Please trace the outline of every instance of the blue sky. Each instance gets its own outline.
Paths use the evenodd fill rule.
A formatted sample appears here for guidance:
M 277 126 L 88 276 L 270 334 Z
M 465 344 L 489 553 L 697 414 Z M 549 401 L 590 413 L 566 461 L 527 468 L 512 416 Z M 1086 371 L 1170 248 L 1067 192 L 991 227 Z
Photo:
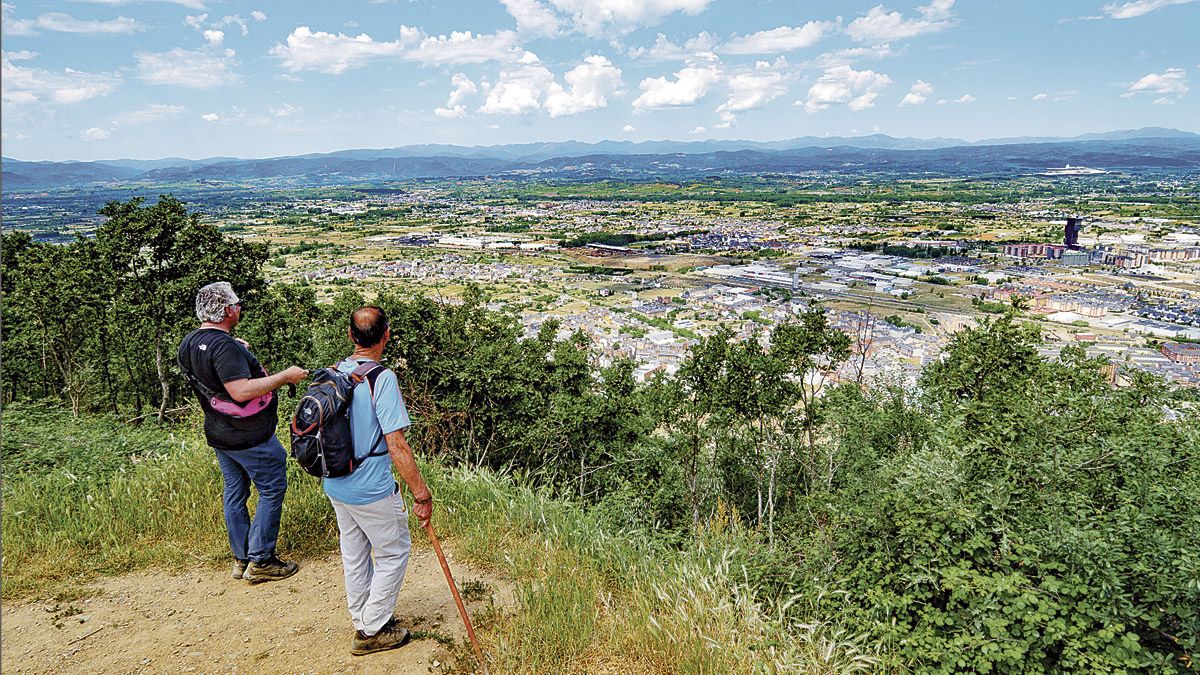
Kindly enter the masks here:
M 883 133 L 895 136 L 982 138 L 1033 135 L 1064 136 L 1153 125 L 1200 131 L 1200 46 L 1200 3 L 1195 0 L 944 0 L 912 1 L 560 0 L 269 2 L 238 3 L 215 0 L 82 0 L 55 2 L 3 2 L 3 156 L 36 160 L 233 156 L 258 157 L 425 143 L 473 145 L 562 140 L 756 139 Z

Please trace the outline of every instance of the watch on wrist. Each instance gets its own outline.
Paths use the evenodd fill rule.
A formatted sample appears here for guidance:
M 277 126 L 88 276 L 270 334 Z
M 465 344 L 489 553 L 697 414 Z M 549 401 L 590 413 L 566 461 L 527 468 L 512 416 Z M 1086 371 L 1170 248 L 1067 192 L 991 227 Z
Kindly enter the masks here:
M 432 496 L 431 494 L 423 499 L 415 499 L 415 503 L 420 504 L 432 503 Z

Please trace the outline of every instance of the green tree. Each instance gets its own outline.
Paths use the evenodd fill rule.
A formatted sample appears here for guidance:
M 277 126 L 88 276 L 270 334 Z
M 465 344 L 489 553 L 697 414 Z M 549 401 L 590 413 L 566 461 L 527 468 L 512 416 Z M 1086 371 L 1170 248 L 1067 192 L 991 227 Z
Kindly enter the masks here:
M 922 372 L 921 387 L 933 404 L 957 411 L 962 415 L 962 427 L 967 430 L 977 430 L 986 421 L 1022 394 L 1032 381 L 1030 377 L 1042 362 L 1036 350 L 1041 341 L 1037 325 L 1019 323 L 1012 314 L 995 319 L 984 318 L 975 329 L 960 331 L 954 335 L 947 350 L 947 358 L 932 364 Z
M 836 469 L 835 453 L 828 451 L 820 453 L 817 445 L 817 432 L 822 420 L 821 398 L 825 389 L 833 383 L 833 374 L 850 357 L 851 337 L 829 325 L 824 309 L 814 308 L 800 315 L 797 320 L 786 322 L 776 327 L 772 335 L 772 354 L 781 361 L 784 374 L 798 383 L 799 425 L 806 451 L 802 465 L 810 480 L 822 480 L 827 484 L 832 483 Z
M 729 374 L 729 344 L 734 334 L 728 327 L 722 326 L 714 335 L 703 338 L 698 345 L 694 346 L 680 366 L 675 379 L 661 382 L 658 391 L 657 409 L 662 413 L 662 422 L 677 438 L 680 463 L 684 470 L 693 531 L 699 527 L 704 475 L 711 470 L 714 460 L 714 432 L 719 424 L 717 416 L 727 398 L 727 382 Z
M 60 395 L 70 406 L 73 415 L 77 416 L 84 410 L 88 393 L 95 385 L 94 372 L 99 362 L 96 353 L 95 328 L 102 319 L 104 310 L 103 286 L 97 276 L 92 242 L 80 240 L 67 245 L 29 244 L 23 247 L 14 269 L 6 269 L 6 285 L 10 285 L 5 297 L 6 342 L 13 339 L 19 347 L 9 352 L 15 356 L 21 347 L 33 346 L 37 355 L 35 363 L 8 362 L 8 368 L 28 368 L 32 366 L 49 389 Z
M 301 364 L 310 369 L 330 364 L 315 361 L 314 332 L 321 324 L 315 292 L 311 287 L 279 283 L 268 286 L 247 303 L 244 320 L 237 327 L 238 335 L 250 343 L 257 358 L 271 371 L 275 372 L 294 364 Z
M 99 212 L 108 219 L 96 231 L 97 256 L 112 300 L 109 315 L 114 332 L 123 338 L 113 346 L 122 353 L 140 404 L 142 393 L 157 401 L 160 421 L 172 397 L 174 349 L 185 332 L 195 325 L 194 295 L 202 285 L 219 280 L 229 281 L 241 295 L 252 296 L 262 285 L 261 268 L 267 257 L 267 247 L 223 235 L 216 227 L 201 223 L 198 214 L 188 214 L 183 202 L 164 194 L 157 203 L 146 207 L 141 197 L 125 202 L 110 202 Z M 143 389 L 146 380 L 156 383 L 158 392 L 151 394 Z

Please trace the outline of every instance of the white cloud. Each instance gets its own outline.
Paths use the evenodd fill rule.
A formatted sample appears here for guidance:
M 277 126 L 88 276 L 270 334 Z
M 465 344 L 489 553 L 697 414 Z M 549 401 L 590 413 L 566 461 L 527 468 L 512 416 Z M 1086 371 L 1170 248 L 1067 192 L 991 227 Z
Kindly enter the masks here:
M 527 52 L 521 49 L 517 34 L 512 31 L 502 30 L 490 35 L 474 34 L 470 31 L 460 32 L 453 32 L 449 35 L 429 36 L 422 38 L 417 46 L 404 54 L 405 58 L 421 62 L 428 65 L 437 64 L 452 64 L 483 63 L 489 61 L 519 61 Z
M 553 36 L 559 32 L 559 21 L 554 12 L 536 0 L 500 0 L 510 15 L 516 20 L 518 33 L 535 36 Z
M 909 92 L 904 96 L 899 105 L 902 106 L 915 106 L 924 104 L 934 89 L 932 85 L 922 80 L 917 80 L 911 87 Z
M 874 107 L 874 103 L 879 93 L 871 91 L 852 99 L 847 104 L 848 109 L 854 112 L 858 112 L 869 108 Z
M 778 71 L 786 65 L 786 61 L 780 59 L 775 66 L 763 61 L 757 63 L 754 71 L 736 74 L 728 79 L 729 98 L 715 110 L 721 115 L 726 128 L 734 122 L 733 113 L 761 108 L 771 101 L 785 94 L 787 90 L 784 74 Z
M 249 32 L 249 26 L 246 20 L 238 15 L 226 15 L 219 20 L 214 21 L 205 28 L 209 16 L 206 12 L 198 15 L 189 15 L 185 17 L 184 22 L 187 26 L 201 32 L 206 40 L 214 45 L 219 45 L 225 37 L 225 32 L 219 29 L 235 26 L 239 29 L 241 35 L 246 36 Z
M 762 31 L 749 35 L 732 38 L 718 49 L 719 53 L 738 54 L 772 54 L 791 51 L 812 46 L 837 25 L 828 21 L 810 21 L 799 27 L 782 26 L 774 29 Z
M 937 105 L 957 104 L 968 104 L 973 102 L 977 99 L 969 94 L 964 94 L 964 95 L 954 100 L 946 99 L 940 99 L 937 101 Z
M 4 55 L 9 61 L 21 61 L 34 59 L 41 54 L 37 52 L 26 50 L 19 50 L 21 51 L 9 52 L 5 52 Z
M 111 6 L 123 6 L 133 4 L 139 4 L 155 2 L 162 2 L 168 4 L 173 4 L 195 10 L 204 10 L 206 7 L 204 0 L 75 0 L 78 2 Z
M 477 111 L 481 113 L 519 115 L 544 110 L 552 117 L 572 115 L 608 106 L 608 96 L 620 93 L 622 85 L 621 71 L 604 56 L 587 56 L 583 63 L 568 71 L 563 77 L 564 85 L 557 82 L 552 72 L 538 62 L 535 57 L 523 65 L 501 71 L 499 81 L 494 84 L 484 83 L 483 89 L 487 92 L 485 103 Z M 446 107 L 434 111 L 444 118 L 461 116 L 463 105 L 462 99 L 474 92 L 464 76 L 454 81 L 456 86 Z
M 24 19 L 14 19 L 10 18 L 10 12 L 6 10 L 3 20 L 0 24 L 0 29 L 6 37 L 20 37 L 35 36 L 39 34 L 34 28 L 32 20 Z M 6 3 L 5 7 L 12 7 Z
M 955 23 L 951 11 L 955 0 L 932 0 L 929 4 L 917 8 L 920 18 L 906 18 L 898 11 L 889 12 L 882 4 L 870 9 L 867 14 L 852 21 L 847 27 L 847 32 L 854 41 L 876 43 L 883 43 L 915 37 L 920 35 L 942 31 Z
M 682 45 L 678 45 L 669 40 L 664 34 L 658 33 L 655 42 L 651 47 L 641 47 L 630 49 L 627 55 L 632 58 L 641 60 L 662 61 L 678 60 L 683 61 L 712 61 L 718 59 L 712 51 L 719 39 L 711 33 L 702 32 L 688 40 Z
M 336 75 L 350 69 L 360 67 L 372 59 L 399 55 L 418 36 L 412 28 L 407 34 L 401 26 L 401 40 L 389 42 L 376 42 L 366 33 L 351 37 L 341 33 L 335 34 L 320 31 L 314 32 L 307 26 L 299 26 L 286 39 L 286 44 L 276 44 L 270 50 L 270 54 L 280 59 L 283 66 L 291 72 L 307 70 Z
M 647 78 L 642 80 L 639 86 L 641 94 L 633 103 L 634 110 L 638 112 L 660 108 L 686 106 L 693 105 L 705 97 L 720 78 L 719 70 L 714 66 L 701 67 L 689 66 L 676 72 L 674 82 L 665 77 Z
M 1051 93 L 1047 92 L 1040 92 L 1031 97 L 1031 100 L 1036 102 L 1049 101 L 1057 102 L 1068 101 L 1076 97 L 1080 92 L 1077 90 L 1062 90 Z M 1009 100 L 1016 100 L 1016 97 L 1010 97 Z
M 270 110 L 273 115 L 278 118 L 287 117 L 293 114 L 298 108 L 286 102 L 280 107 L 278 108 L 271 107 Z
M 824 74 L 809 88 L 807 99 L 803 102 L 797 101 L 797 105 L 804 105 L 807 112 L 812 113 L 825 109 L 834 104 L 846 103 L 849 109 L 856 112 L 872 107 L 880 89 L 893 83 L 889 76 L 869 70 L 856 71 L 849 66 L 837 66 L 825 70 Z
M 61 12 L 44 13 L 34 19 L 13 19 L 6 16 L 4 31 L 11 36 L 30 36 L 37 35 L 39 31 L 46 31 L 76 34 L 130 34 L 142 30 L 143 26 L 136 20 L 123 16 L 107 21 L 78 19 Z
M 585 58 L 584 63 L 574 68 L 562 77 L 567 87 L 562 87 L 556 83 L 552 84 L 544 104 L 551 117 L 564 116 L 606 107 L 608 97 L 621 91 L 622 87 L 621 70 L 615 66 L 606 57 L 593 55 Z
M 1177 97 L 1185 95 L 1189 90 L 1185 69 L 1175 68 L 1169 68 L 1161 74 L 1150 73 L 1144 76 L 1129 86 L 1127 91 L 1121 95 L 1127 98 L 1143 93 L 1173 95 Z
M 81 72 L 68 68 L 58 72 L 15 65 L 9 53 L 4 51 L 0 56 L 0 96 L 4 103 L 13 104 L 42 102 L 65 103 L 74 103 L 109 94 L 121 86 L 123 80 L 117 74 Z M 16 52 L 17 60 L 32 58 L 32 52 Z
M 697 126 L 688 131 L 689 134 L 701 134 L 707 131 L 706 127 L 702 126 Z
M 882 44 L 841 49 L 821 54 L 813 60 L 812 65 L 823 69 L 846 65 L 852 66 L 859 61 L 864 60 L 883 59 L 894 55 L 889 44 Z
M 81 134 L 82 138 L 89 141 L 105 140 L 111 136 L 111 132 L 106 129 L 98 127 L 94 127 L 86 130 Z
M 1156 105 L 1176 105 L 1176 100 L 1165 97 L 1160 97 L 1152 102 Z
M 541 99 L 554 79 L 553 74 L 542 65 L 530 65 L 500 72 L 500 81 L 491 86 L 484 104 L 479 108 L 479 112 L 486 114 L 507 114 L 514 115 L 530 113 L 541 109 Z
M 469 77 L 462 73 L 456 73 L 452 78 L 453 89 L 450 94 L 445 107 L 435 109 L 435 115 L 445 118 L 460 118 L 466 115 L 466 108 L 465 101 L 471 96 L 477 93 L 478 87 Z
M 113 128 L 133 126 L 159 121 L 177 116 L 186 111 L 185 107 L 177 105 L 157 104 L 152 104 L 142 108 L 121 114 L 112 123 Z
M 1169 6 L 1188 4 L 1196 0 L 1134 0 L 1125 2 L 1112 2 L 1104 5 L 1103 11 L 1109 18 L 1120 19 L 1136 18 Z
M 220 115 L 213 113 L 206 113 L 201 116 L 202 120 L 209 122 L 215 122 L 220 120 Z
M 243 18 L 238 15 L 228 15 L 223 17 L 221 21 L 215 25 L 219 27 L 237 26 L 240 30 L 242 36 L 248 35 L 249 31 L 248 23 Z
M 955 0 L 932 0 L 927 5 L 917 8 L 917 11 L 923 15 L 927 20 L 942 20 L 950 17 Z
M 314 32 L 307 26 L 299 26 L 286 38 L 286 44 L 276 44 L 270 50 L 270 54 L 280 59 L 282 66 L 292 72 L 307 70 L 336 75 L 353 68 L 362 67 L 372 59 L 399 58 L 417 61 L 429 65 L 480 63 L 495 60 L 506 62 L 536 61 L 536 57 L 521 49 L 517 34 L 513 31 L 500 31 L 488 35 L 465 32 L 453 32 L 449 35 L 427 36 L 418 28 L 401 25 L 399 40 L 377 42 L 365 33 L 353 37 L 340 33 Z
M 631 133 L 637 130 L 633 125 L 627 124 L 622 127 L 621 130 L 626 133 Z
M 139 79 L 151 84 L 179 86 L 198 89 L 205 89 L 238 82 L 240 78 L 230 69 L 234 64 L 235 51 L 231 49 L 203 49 L 191 51 L 178 48 L 166 52 L 134 54 L 138 64 Z
M 267 20 L 267 15 L 260 10 L 254 10 L 249 13 L 253 19 L 258 22 L 262 22 Z
M 551 4 L 558 10 L 569 15 L 576 29 L 591 37 L 600 37 L 626 34 L 638 28 L 655 25 L 668 16 L 677 12 L 687 15 L 699 15 L 708 5 L 711 0 L 550 0 Z

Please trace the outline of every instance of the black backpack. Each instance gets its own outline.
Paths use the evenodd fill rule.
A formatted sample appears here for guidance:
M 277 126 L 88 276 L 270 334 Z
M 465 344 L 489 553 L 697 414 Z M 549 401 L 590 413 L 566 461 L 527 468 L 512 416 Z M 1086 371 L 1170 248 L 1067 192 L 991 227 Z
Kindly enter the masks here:
M 388 454 L 386 443 L 382 451 L 376 451 L 383 439 L 382 432 L 365 457 L 356 459 L 351 431 L 351 404 L 354 388 L 366 379 L 368 384 L 374 409 L 373 389 L 375 381 L 384 368 L 372 360 L 359 365 L 351 374 L 344 373 L 333 367 L 320 369 L 313 375 L 312 382 L 299 402 L 291 423 L 292 455 L 307 473 L 320 478 L 336 478 L 348 475 L 366 458 Z

